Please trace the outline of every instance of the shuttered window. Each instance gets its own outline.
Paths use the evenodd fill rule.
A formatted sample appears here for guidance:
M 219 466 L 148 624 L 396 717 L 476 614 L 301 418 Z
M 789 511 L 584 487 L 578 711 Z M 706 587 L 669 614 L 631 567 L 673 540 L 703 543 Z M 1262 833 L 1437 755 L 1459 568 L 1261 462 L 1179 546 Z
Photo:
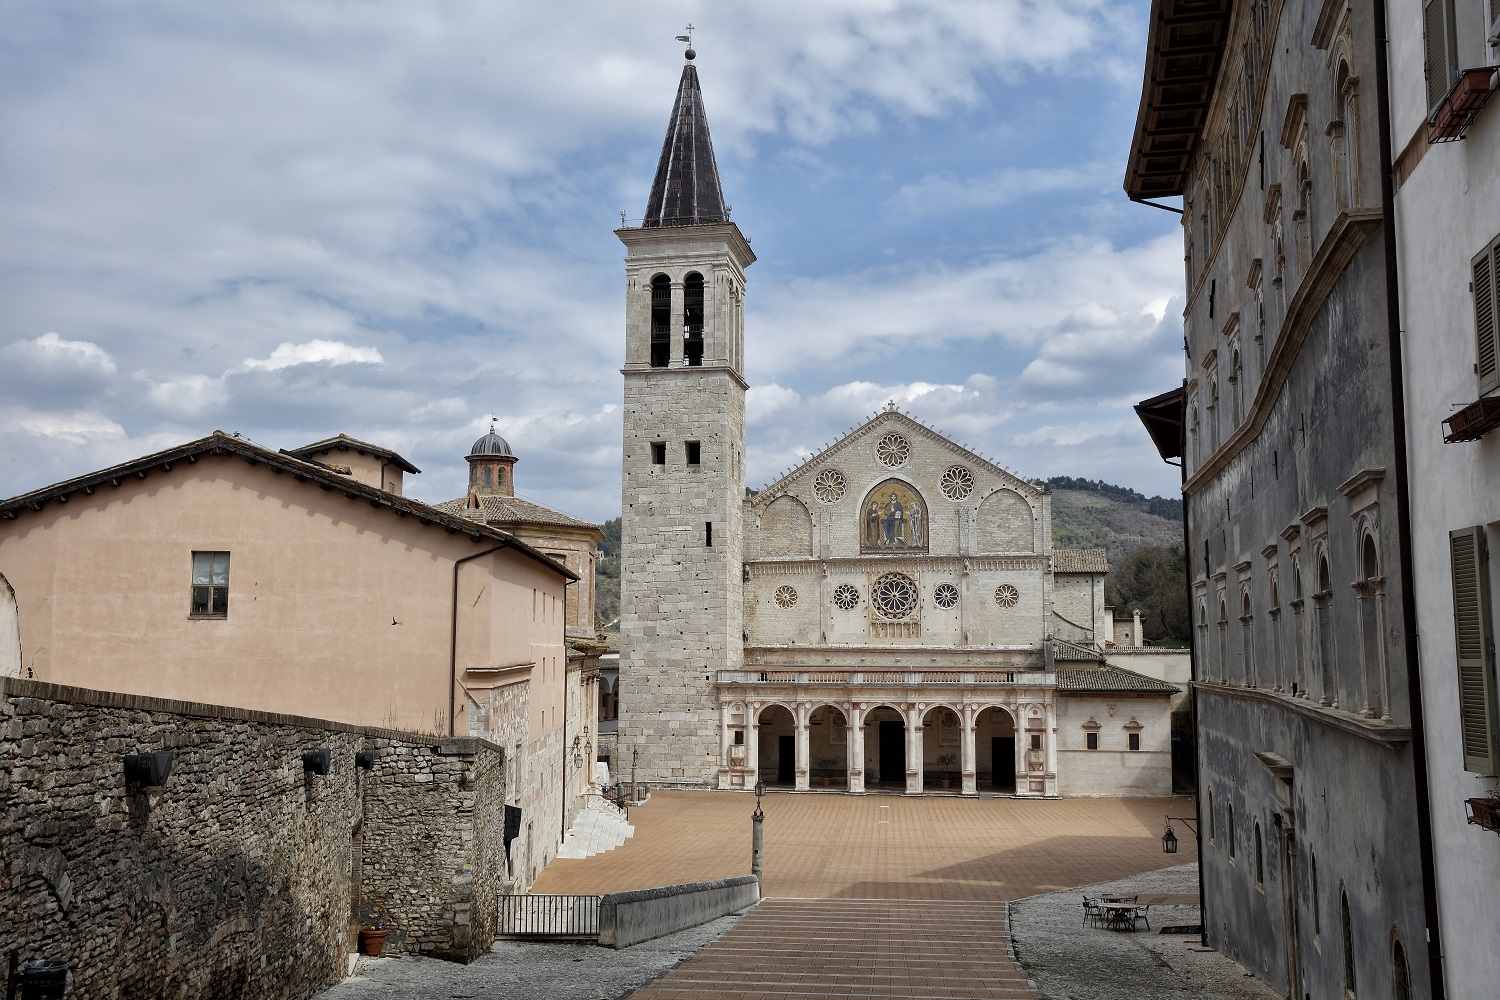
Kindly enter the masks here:
M 1487 553 L 1483 526 L 1450 532 L 1450 547 L 1462 746 L 1465 770 L 1482 774 L 1495 774 L 1497 723 L 1495 681 L 1493 669 L 1494 649 L 1488 580 Z
M 1454 32 L 1453 0 L 1423 0 L 1424 60 L 1427 89 L 1427 103 L 1430 115 L 1452 86 L 1457 71 L 1456 48 Z
M 1476 368 L 1479 384 L 1479 394 L 1483 395 L 1500 386 L 1500 321 L 1500 269 L 1500 238 L 1497 238 L 1472 260 L 1472 285 L 1475 315 L 1476 349 Z

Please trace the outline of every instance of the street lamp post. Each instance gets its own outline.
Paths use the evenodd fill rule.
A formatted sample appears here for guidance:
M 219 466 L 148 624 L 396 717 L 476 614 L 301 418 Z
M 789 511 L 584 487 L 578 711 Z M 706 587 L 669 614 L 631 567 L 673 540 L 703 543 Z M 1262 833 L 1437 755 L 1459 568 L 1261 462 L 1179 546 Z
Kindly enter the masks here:
M 632 749 L 632 778 L 631 782 L 632 790 L 632 799 L 637 801 L 637 791 L 638 787 L 637 780 L 638 746 Z
M 754 789 L 757 801 L 755 810 L 752 815 L 752 859 L 751 874 L 759 878 L 762 873 L 762 860 L 763 826 L 764 815 L 761 803 L 766 787 L 763 781 L 757 781 Z

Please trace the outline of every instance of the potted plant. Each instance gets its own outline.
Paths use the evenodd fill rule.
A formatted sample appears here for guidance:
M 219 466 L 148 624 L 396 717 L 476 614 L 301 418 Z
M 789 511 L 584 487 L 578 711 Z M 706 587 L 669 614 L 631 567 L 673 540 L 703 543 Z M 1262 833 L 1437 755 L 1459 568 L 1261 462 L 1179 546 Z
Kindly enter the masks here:
M 362 926 L 359 932 L 358 942 L 359 952 L 372 957 L 379 957 L 382 953 L 385 939 L 388 932 L 383 921 L 378 921 Z
M 838 760 L 831 758 L 826 758 L 818 760 L 818 767 L 822 772 L 822 786 L 829 787 L 831 783 L 831 772 L 838 766 Z
M 942 786 L 945 790 L 950 787 L 950 782 L 952 769 L 956 766 L 958 759 L 956 755 L 952 753 L 947 753 L 936 757 L 935 762 L 939 767 L 943 769 Z

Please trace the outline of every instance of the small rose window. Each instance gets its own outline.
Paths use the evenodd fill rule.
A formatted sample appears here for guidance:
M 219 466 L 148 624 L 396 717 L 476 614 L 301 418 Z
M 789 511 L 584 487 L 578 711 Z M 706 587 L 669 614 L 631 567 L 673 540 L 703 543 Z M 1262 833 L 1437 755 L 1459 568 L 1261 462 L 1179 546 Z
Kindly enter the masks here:
M 895 468 L 905 463 L 910 457 L 910 445 L 905 437 L 897 433 L 890 433 L 883 436 L 877 444 L 876 451 L 878 460 L 887 467 Z
M 972 494 L 974 486 L 974 477 L 968 469 L 962 466 L 954 466 L 947 469 L 940 478 L 940 487 L 945 497 L 951 501 L 960 501 L 966 499 Z
M 842 610 L 848 611 L 853 609 L 859 602 L 859 590 L 851 584 L 841 584 L 835 590 L 833 599 L 836 606 Z
M 774 598 L 775 602 L 783 609 L 789 609 L 795 606 L 798 599 L 798 595 L 795 589 L 790 586 L 785 585 L 780 587 L 775 591 Z
M 1002 584 L 997 587 L 994 597 L 998 606 L 1009 609 L 1015 607 L 1019 600 L 1019 593 L 1016 587 L 1010 584 Z
M 944 583 L 938 586 L 934 592 L 934 601 L 940 607 L 946 609 L 952 608 L 957 604 L 959 597 L 958 589 L 951 584 Z
M 813 483 L 813 490 L 817 499 L 824 504 L 835 504 L 844 497 L 847 487 L 847 482 L 842 473 L 835 469 L 825 469 L 816 476 Z

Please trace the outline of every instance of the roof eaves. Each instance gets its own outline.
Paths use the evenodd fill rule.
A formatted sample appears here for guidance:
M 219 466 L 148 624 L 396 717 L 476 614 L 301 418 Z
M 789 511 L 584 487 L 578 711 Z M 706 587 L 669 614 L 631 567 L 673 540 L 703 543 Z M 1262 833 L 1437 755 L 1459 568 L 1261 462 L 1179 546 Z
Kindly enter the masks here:
M 1233 0 L 1152 0 L 1141 100 L 1123 185 L 1127 195 L 1133 199 L 1181 196 L 1184 190 L 1187 173 L 1203 129 L 1228 40 Z
M 251 464 L 259 463 L 292 475 L 300 481 L 315 481 L 321 489 L 342 491 L 349 499 L 365 499 L 374 506 L 385 506 L 401 517 L 415 516 L 420 524 L 438 526 L 451 533 L 468 534 L 475 542 L 484 536 L 500 541 L 576 581 L 579 576 L 507 532 L 435 509 L 431 505 L 359 482 L 335 473 L 319 464 L 285 453 L 272 451 L 216 430 L 212 435 L 121 464 L 78 477 L 0 502 L 0 518 L 15 519 L 24 508 L 40 511 L 47 502 L 66 502 L 69 495 L 78 492 L 93 493 L 96 487 L 105 484 L 117 485 L 131 476 L 143 479 L 155 468 L 169 469 L 178 462 L 196 463 L 201 455 L 237 454 Z
M 341 433 L 332 437 L 294 449 L 281 449 L 282 453 L 298 458 L 305 459 L 316 453 L 338 449 L 349 449 L 389 461 L 411 474 L 420 474 L 420 469 L 397 453 L 389 449 L 350 437 L 346 434 Z

